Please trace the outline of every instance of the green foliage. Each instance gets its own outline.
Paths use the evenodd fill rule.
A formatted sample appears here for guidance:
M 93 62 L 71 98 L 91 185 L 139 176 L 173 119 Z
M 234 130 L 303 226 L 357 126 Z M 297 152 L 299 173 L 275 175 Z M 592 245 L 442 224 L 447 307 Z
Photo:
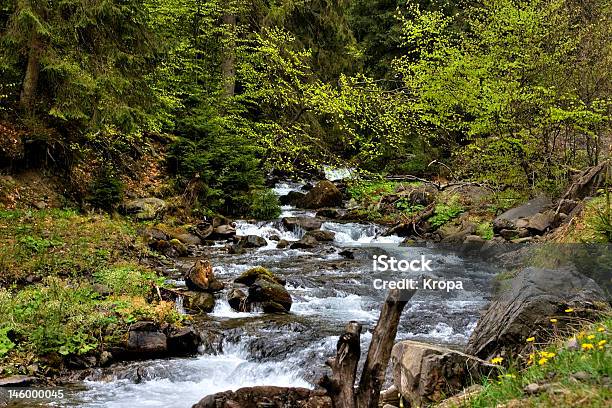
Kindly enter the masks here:
M 127 264 L 110 267 L 97 272 L 94 275 L 95 280 L 109 288 L 115 294 L 138 296 L 146 297 L 153 291 L 153 285 L 163 286 L 164 278 L 158 278 L 156 274 L 143 268 L 133 265 Z
M 348 192 L 352 198 L 359 202 L 366 200 L 375 201 L 379 200 L 381 196 L 394 192 L 399 183 L 393 181 L 381 180 L 370 180 L 356 179 L 348 187 Z
M 278 197 L 273 190 L 257 190 L 252 193 L 252 197 L 250 213 L 251 216 L 257 219 L 266 220 L 276 219 L 281 213 L 280 203 Z
M 1 327 L 0 330 L 0 358 L 4 357 L 10 351 L 15 347 L 15 345 L 9 337 L 10 327 Z
M 531 363 L 526 367 L 521 367 L 518 360 L 496 378 L 491 378 L 484 381 L 484 390 L 468 402 L 467 407 L 488 407 L 519 400 L 527 406 L 555 407 L 560 406 L 587 406 L 600 407 L 607 406 L 612 397 L 609 388 L 600 385 L 603 378 L 610 375 L 611 342 L 612 322 L 611 318 L 604 318 L 601 322 L 587 327 L 575 334 L 579 349 L 573 349 L 564 345 L 567 339 L 560 338 L 553 344 L 542 347 L 534 346 L 530 359 Z M 554 385 L 563 392 L 556 393 L 546 392 L 526 396 L 524 389 L 528 384 L 549 382 L 554 375 Z M 587 373 L 590 377 L 587 381 L 574 379 L 573 375 L 579 372 Z
M 458 196 L 453 196 L 445 203 L 440 203 L 435 206 L 434 213 L 428 220 L 433 227 L 438 228 L 455 218 L 463 212 L 464 212 L 464 208 L 460 204 Z
M 108 211 L 112 211 L 121 201 L 123 197 L 123 186 L 121 181 L 109 167 L 105 166 L 98 174 L 90 188 L 90 195 L 88 200 L 95 208 L 99 208 Z
M 493 238 L 494 234 L 493 227 L 491 222 L 488 222 L 484 221 L 486 222 L 481 222 L 477 224 L 476 229 L 476 234 L 480 236 L 482 238 L 486 240 L 489 240 Z
M 39 238 L 28 235 L 21 238 L 19 242 L 24 249 L 33 253 L 37 254 L 46 251 L 50 248 L 62 245 L 62 241 L 51 240 L 44 238 Z

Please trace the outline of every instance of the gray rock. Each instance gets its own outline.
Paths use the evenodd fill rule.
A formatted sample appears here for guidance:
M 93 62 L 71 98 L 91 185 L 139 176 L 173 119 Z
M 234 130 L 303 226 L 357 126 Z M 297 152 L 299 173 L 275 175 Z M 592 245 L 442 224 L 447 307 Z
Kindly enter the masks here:
M 13 375 L 5 378 L 0 378 L 0 387 L 21 387 L 30 385 L 38 381 L 36 377 L 21 375 Z
M 230 306 L 233 309 L 238 312 L 250 312 L 250 307 L 247 301 L 247 295 L 240 289 L 235 288 L 230 290 L 227 297 L 228 302 Z
M 195 354 L 198 352 L 198 348 L 201 343 L 200 337 L 192 327 L 174 328 L 174 327 L 167 333 L 167 342 L 168 352 L 173 355 Z
M 548 230 L 551 226 L 554 220 L 554 211 L 549 210 L 542 213 L 538 213 L 533 216 L 529 218 L 528 224 L 526 228 L 535 232 L 536 233 L 541 234 Z
M 123 212 L 128 215 L 132 215 L 139 220 L 152 220 L 160 218 L 164 214 L 168 207 L 167 203 L 163 200 L 158 198 L 151 197 L 147 198 L 142 198 L 130 200 L 124 203 L 122 207 Z
M 235 391 L 227 391 L 207 396 L 194 405 L 193 408 L 217 408 L 221 407 L 230 408 L 287 408 L 291 407 L 310 408 L 332 408 L 331 399 L 322 391 L 303 388 L 293 388 L 269 386 L 259 386 L 242 388 Z
M 185 308 L 198 313 L 209 313 L 213 311 L 215 306 L 215 299 L 213 294 L 208 292 L 202 292 L 188 291 L 184 293 L 184 298 L 183 302 Z
M 284 286 L 266 279 L 259 279 L 254 284 L 249 287 L 247 301 L 251 304 L 258 304 L 262 308 L 264 312 L 287 312 L 290 310 L 292 303 L 292 299 L 289 293 Z M 280 309 L 276 306 L 281 305 Z
M 306 194 L 304 193 L 299 192 L 295 191 L 291 191 L 287 194 L 279 197 L 279 201 L 281 205 L 289 205 L 297 207 L 300 207 Z
M 439 402 L 448 397 L 461 391 L 473 382 L 477 382 L 480 377 L 495 371 L 498 367 L 476 357 L 446 348 L 413 341 L 401 341 L 394 346 L 392 352 L 393 375 L 394 383 L 404 399 L 410 402 L 410 406 L 421 406 Z
M 512 279 L 504 282 L 504 286 L 494 299 L 478 323 L 468 342 L 466 353 L 488 360 L 496 355 L 513 355 L 526 347 L 525 339 L 534 336 L 545 341 L 552 335 L 548 321 L 553 316 L 564 315 L 564 310 L 570 307 L 581 310 L 581 318 L 594 319 L 602 312 L 610 309 L 602 289 L 590 278 L 580 273 L 572 266 L 554 270 L 534 268 L 525 268 Z M 566 321 L 561 319 L 557 325 L 557 330 L 563 330 Z
M 177 239 L 181 242 L 187 245 L 199 245 L 202 243 L 201 239 L 197 235 L 189 233 L 183 233 L 185 234 L 180 234 L 176 235 L 176 239 Z
M 146 354 L 153 354 L 153 355 L 165 353 L 167 350 L 167 342 L 166 335 L 160 330 L 158 325 L 152 322 L 137 322 L 131 326 L 128 333 L 127 348 L 131 353 Z
M 281 220 L 283 225 L 287 230 L 292 231 L 299 229 L 306 231 L 317 230 L 322 226 L 323 221 L 319 219 L 311 217 L 286 217 Z
M 282 239 L 278 241 L 277 246 L 278 249 L 283 249 L 289 246 L 290 242 L 284 239 Z
M 292 249 L 307 249 L 316 247 L 319 243 L 317 239 L 312 236 L 306 236 L 306 234 L 303 238 L 298 241 L 291 244 L 290 247 Z
M 332 231 L 315 230 L 313 231 L 309 231 L 305 234 L 303 238 L 309 237 L 313 237 L 316 240 L 320 242 L 328 242 L 333 241 L 335 237 L 335 233 Z
M 512 230 L 520 228 L 525 226 L 517 225 L 520 219 L 528 219 L 552 206 L 552 201 L 547 197 L 542 196 L 535 198 L 520 206 L 511 209 L 498 216 L 493 222 L 494 231 L 498 232 L 504 229 Z
M 263 247 L 267 245 L 267 241 L 263 238 L 259 236 L 255 235 L 249 235 L 247 236 L 241 237 L 240 242 L 239 240 L 239 245 L 244 248 L 256 248 Z

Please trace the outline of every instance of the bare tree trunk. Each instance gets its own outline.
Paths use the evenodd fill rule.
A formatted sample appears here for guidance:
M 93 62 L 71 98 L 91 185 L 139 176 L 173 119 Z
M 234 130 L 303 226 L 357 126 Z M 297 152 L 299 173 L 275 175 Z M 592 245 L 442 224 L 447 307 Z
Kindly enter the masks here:
M 37 35 L 33 34 L 31 39 L 27 65 L 20 97 L 20 105 L 28 112 L 32 110 L 32 106 L 36 95 L 40 70 L 40 63 L 41 43 Z
M 354 388 L 357 367 L 360 356 L 360 335 L 362 327 L 358 322 L 352 322 L 348 323 L 343 334 L 338 341 L 336 357 L 331 359 L 326 363 L 332 368 L 332 377 L 324 376 L 318 383 L 325 389 L 332 400 L 334 408 L 377 408 L 381 389 L 384 382 L 386 371 L 395 339 L 402 311 L 416 291 L 409 291 L 391 290 L 381 310 L 380 317 L 372 335 L 372 339 L 358 389 Z
M 335 358 L 332 358 L 326 362 L 332 369 L 332 378 L 325 376 L 318 382 L 326 390 L 330 397 L 335 408 L 355 408 L 354 384 L 358 362 L 360 358 L 360 335 L 362 327 L 358 322 L 352 321 L 346 325 L 345 332 L 339 339 L 337 346 L 337 353 Z
M 391 290 L 382 308 L 379 319 L 372 335 L 372 339 L 359 385 L 356 398 L 357 408 L 377 408 L 381 389 L 384 383 L 386 371 L 397 332 L 400 318 L 403 310 L 409 299 L 413 296 L 414 290 L 410 295 L 407 291 Z
M 223 15 L 223 24 L 228 32 L 226 41 L 224 45 L 223 58 L 221 66 L 223 86 L 223 93 L 225 97 L 232 97 L 235 92 L 235 50 L 236 20 L 236 15 L 232 13 L 227 13 Z

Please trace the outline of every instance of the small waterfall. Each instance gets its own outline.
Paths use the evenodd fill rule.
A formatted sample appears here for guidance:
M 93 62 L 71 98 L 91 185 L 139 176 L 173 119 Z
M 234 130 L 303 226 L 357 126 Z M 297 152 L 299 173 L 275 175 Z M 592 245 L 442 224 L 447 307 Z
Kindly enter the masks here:
M 331 181 L 341 180 L 346 179 L 351 177 L 355 171 L 355 168 L 335 168 L 331 166 L 324 166 L 325 178 Z
M 174 305 L 175 308 L 178 313 L 182 315 L 186 315 L 187 314 L 184 308 L 184 298 L 182 295 L 178 295 L 175 300 Z
M 356 244 L 379 243 L 398 243 L 402 242 L 402 238 L 394 235 L 392 236 L 385 236 L 379 235 L 385 230 L 381 227 L 374 224 L 349 223 L 326 222 L 322 224 L 321 229 L 331 231 L 335 233 L 335 242 L 342 244 Z

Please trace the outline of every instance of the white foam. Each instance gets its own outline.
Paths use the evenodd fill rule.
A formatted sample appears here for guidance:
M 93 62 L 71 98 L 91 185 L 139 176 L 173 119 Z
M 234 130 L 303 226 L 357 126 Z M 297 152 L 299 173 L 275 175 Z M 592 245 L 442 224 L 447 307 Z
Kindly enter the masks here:
M 254 362 L 246 360 L 248 354 L 243 345 L 226 345 L 224 354 L 215 356 L 211 355 L 202 356 L 194 359 L 166 360 L 147 367 L 146 371 L 150 373 L 152 378 L 139 383 L 123 380 L 109 382 L 86 382 L 87 390 L 78 394 L 78 406 L 83 407 L 127 408 L 140 407 L 168 407 L 175 408 L 190 407 L 204 397 L 213 393 L 245 387 L 267 385 L 286 387 L 299 387 L 312 388 L 311 384 L 302 379 L 302 371 L 299 366 L 291 366 L 284 362 Z M 155 378 L 161 374 L 164 378 Z

